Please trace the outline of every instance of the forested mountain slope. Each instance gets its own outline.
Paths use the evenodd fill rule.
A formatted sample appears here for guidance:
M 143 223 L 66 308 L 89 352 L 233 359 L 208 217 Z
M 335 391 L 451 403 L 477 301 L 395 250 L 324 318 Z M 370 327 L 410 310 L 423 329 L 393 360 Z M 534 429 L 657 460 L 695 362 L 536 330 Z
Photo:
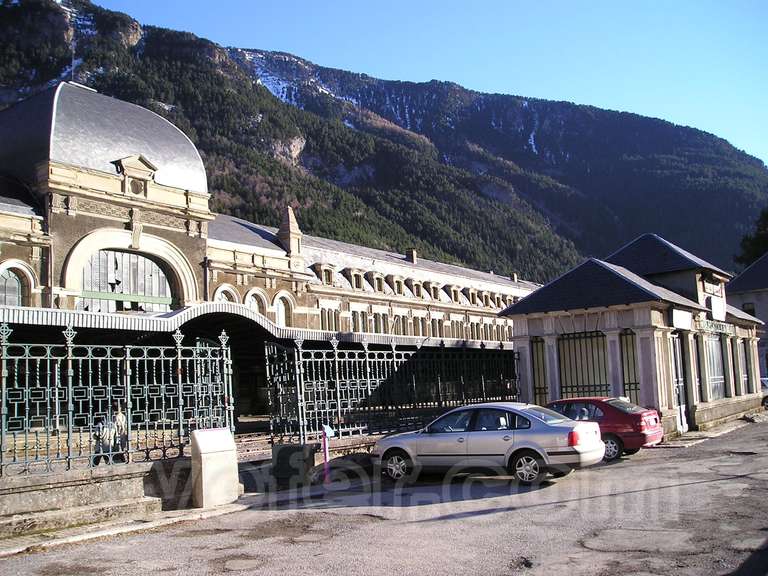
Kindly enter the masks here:
M 60 5 L 49 0 L 0 0 L 0 105 L 7 105 L 61 79 L 73 78 L 100 91 L 151 108 L 186 131 L 200 149 L 207 169 L 214 209 L 267 224 L 277 224 L 280 205 L 293 204 L 305 232 L 399 252 L 412 245 L 427 257 L 544 282 L 588 254 L 604 255 L 621 242 L 651 229 L 726 267 L 759 208 L 768 203 L 768 172 L 762 164 L 712 135 L 652 119 L 566 103 L 475 93 L 454 84 L 393 82 L 316 66 L 292 55 L 222 47 L 190 34 L 140 25 L 128 16 L 104 10 L 83 0 L 66 0 Z M 70 44 L 76 45 L 73 71 Z

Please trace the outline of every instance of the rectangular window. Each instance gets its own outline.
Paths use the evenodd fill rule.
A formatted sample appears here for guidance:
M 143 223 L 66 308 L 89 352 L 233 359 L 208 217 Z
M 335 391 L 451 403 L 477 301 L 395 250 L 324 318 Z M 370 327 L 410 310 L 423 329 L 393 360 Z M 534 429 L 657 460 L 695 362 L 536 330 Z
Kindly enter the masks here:
M 539 337 L 533 337 L 531 340 L 531 354 L 534 396 L 534 403 L 543 406 L 549 402 L 548 385 L 546 375 L 545 350 L 545 343 L 543 339 Z
M 353 277 L 354 284 L 354 288 L 358 290 L 362 290 L 363 288 L 362 276 L 359 274 L 355 274 Z
M 749 364 L 747 360 L 748 356 L 747 344 L 747 340 L 743 340 L 738 344 L 739 354 L 739 361 L 742 383 L 742 391 L 744 395 L 752 392 L 749 387 Z
M 610 386 L 608 378 L 606 344 L 606 336 L 601 332 L 582 332 L 561 335 L 558 339 L 558 351 L 560 375 L 561 398 L 570 398 L 582 396 L 610 396 Z
M 639 377 L 636 354 L 636 336 L 634 332 L 630 330 L 625 330 L 620 335 L 620 345 L 622 361 L 623 395 L 629 398 L 634 403 L 639 404 L 639 394 L 640 390 Z
M 327 285 L 332 285 L 333 283 L 333 273 L 331 270 L 325 269 L 323 271 L 323 283 Z
M 707 336 L 705 339 L 705 349 L 706 359 L 709 376 L 709 380 L 710 400 L 716 400 L 721 399 L 725 397 L 725 379 L 721 340 L 716 336 Z
M 420 298 L 421 298 L 421 286 L 418 284 L 414 284 L 413 287 L 413 293 L 415 297 Z

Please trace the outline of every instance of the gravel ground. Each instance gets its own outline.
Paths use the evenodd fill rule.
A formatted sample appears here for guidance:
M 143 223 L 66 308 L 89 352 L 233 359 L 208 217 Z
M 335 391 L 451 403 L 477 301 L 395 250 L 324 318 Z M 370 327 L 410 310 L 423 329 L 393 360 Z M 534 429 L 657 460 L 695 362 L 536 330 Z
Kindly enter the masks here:
M 340 487 L 320 498 L 308 498 L 274 506 L 261 504 L 243 512 L 158 530 L 99 540 L 0 560 L 0 575 L 31 574 L 50 576 L 165 573 L 189 576 L 208 574 L 268 574 L 389 575 L 410 574 L 557 575 L 672 574 L 684 576 L 768 574 L 768 423 L 756 423 L 690 448 L 647 450 L 616 463 L 583 470 L 535 489 L 521 489 L 504 477 L 474 475 L 447 481 L 439 477 L 427 477 L 408 487 L 361 485 L 347 489 Z

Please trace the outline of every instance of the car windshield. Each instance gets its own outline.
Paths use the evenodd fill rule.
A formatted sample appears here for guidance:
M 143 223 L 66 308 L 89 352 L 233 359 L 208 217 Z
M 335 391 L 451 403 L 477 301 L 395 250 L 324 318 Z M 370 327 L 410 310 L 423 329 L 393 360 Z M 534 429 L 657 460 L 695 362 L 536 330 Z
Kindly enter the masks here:
M 550 409 L 538 406 L 528 406 L 524 411 L 548 424 L 560 422 L 567 420 L 564 416 Z
M 624 412 L 630 414 L 643 412 L 647 409 L 622 399 L 616 398 L 605 399 L 605 403 Z

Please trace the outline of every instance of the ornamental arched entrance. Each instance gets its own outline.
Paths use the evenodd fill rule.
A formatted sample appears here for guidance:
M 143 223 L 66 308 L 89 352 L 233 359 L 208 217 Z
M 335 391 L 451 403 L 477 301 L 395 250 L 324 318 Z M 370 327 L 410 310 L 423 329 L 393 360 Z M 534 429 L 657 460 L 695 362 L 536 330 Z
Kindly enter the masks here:
M 216 342 L 219 335 L 224 329 L 229 337 L 228 343 L 232 361 L 232 384 L 237 433 L 252 432 L 268 432 L 270 411 L 265 368 L 265 342 L 275 339 L 267 327 L 269 322 L 265 317 L 263 325 L 252 318 L 246 317 L 245 309 L 242 314 L 218 311 L 201 314 L 184 323 L 180 327 L 181 332 L 191 339 L 204 342 Z M 199 307 L 212 307 L 204 304 Z M 237 308 L 246 308 L 239 304 Z

